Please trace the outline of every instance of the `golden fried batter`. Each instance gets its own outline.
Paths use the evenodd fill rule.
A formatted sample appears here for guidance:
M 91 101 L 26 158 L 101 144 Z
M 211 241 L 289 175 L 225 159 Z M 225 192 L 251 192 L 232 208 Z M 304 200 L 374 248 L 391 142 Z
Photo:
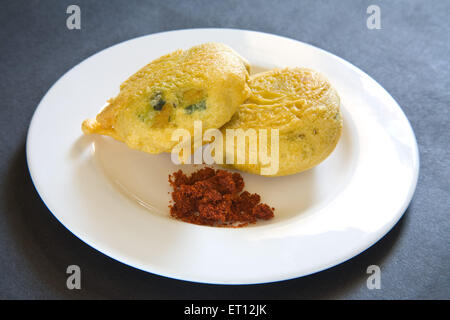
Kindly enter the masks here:
M 324 76 L 312 70 L 303 68 L 287 68 L 283 69 L 276 69 L 254 75 L 249 79 L 249 85 L 252 91 L 251 95 L 232 118 L 221 130 L 224 136 L 227 129 L 256 129 L 279 129 L 279 165 L 278 172 L 268 175 L 279 176 L 293 174 L 312 168 L 324 160 L 334 149 L 340 137 L 343 123 L 340 111 L 340 100 L 338 95 Z M 231 164 L 233 168 L 261 175 L 261 168 L 266 166 L 258 159 L 257 164 L 248 164 L 248 153 L 246 164 Z M 270 130 L 268 130 L 268 154 L 271 155 Z M 247 154 L 249 149 L 247 141 Z
M 129 147 L 150 153 L 170 152 L 176 141 L 171 141 L 172 132 L 178 128 L 187 129 L 193 135 L 194 120 L 202 120 L 203 131 L 212 128 L 219 128 L 228 121 L 249 95 L 249 90 L 247 85 L 249 66 L 247 62 L 228 46 L 218 43 L 207 43 L 190 48 L 185 51 L 179 50 L 156 59 L 141 69 L 122 84 L 118 95 L 108 101 L 108 105 L 97 115 L 96 119 L 85 120 L 82 125 L 83 132 L 87 134 L 96 133 L 110 136 L 126 143 Z

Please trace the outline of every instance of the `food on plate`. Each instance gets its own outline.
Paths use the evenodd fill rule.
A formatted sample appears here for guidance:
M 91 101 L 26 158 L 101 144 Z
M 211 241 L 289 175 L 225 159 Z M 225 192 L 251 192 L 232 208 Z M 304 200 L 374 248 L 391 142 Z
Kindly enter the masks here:
M 233 173 L 225 170 L 215 170 L 209 167 L 205 167 L 195 172 L 188 176 L 180 170 L 169 176 L 169 182 L 173 188 L 172 196 L 173 204 L 169 206 L 171 216 L 186 222 L 202 225 L 229 227 L 241 227 L 262 220 L 267 220 L 273 218 L 275 209 L 270 207 L 266 204 L 260 203 L 260 196 L 244 191 L 244 182 L 242 177 L 238 172 Z
M 95 133 L 110 136 L 125 143 L 131 148 L 154 154 L 170 151 L 177 141 L 172 141 L 172 133 L 178 128 L 186 129 L 193 135 L 195 119 L 202 121 L 203 131 L 212 128 L 219 128 L 228 121 L 249 95 L 249 89 L 247 83 L 249 75 L 249 64 L 231 48 L 221 43 L 205 43 L 186 50 L 178 50 L 158 58 L 145 66 L 125 81 L 120 87 L 120 92 L 116 97 L 109 100 L 107 106 L 93 119 L 88 119 L 83 122 L 82 129 L 85 134 Z
M 336 146 L 341 134 L 343 121 L 340 110 L 340 98 L 335 90 L 324 76 L 314 70 L 303 68 L 275 69 L 249 76 L 250 65 L 230 47 L 219 43 L 205 43 L 186 50 L 178 50 L 152 61 L 121 84 L 119 94 L 108 101 L 106 107 L 93 119 L 87 119 L 82 124 L 82 129 L 85 134 L 95 133 L 110 136 L 125 143 L 131 148 L 153 154 L 172 152 L 181 146 L 184 155 L 184 142 L 194 142 L 194 149 L 207 141 L 214 147 L 214 160 L 223 159 L 223 166 L 251 173 L 273 176 L 282 176 L 296 173 L 312 168 L 329 156 Z M 173 188 L 170 215 L 177 219 L 195 224 L 228 227 L 238 227 L 273 218 L 275 209 L 262 202 L 259 195 L 243 191 L 244 181 L 240 173 L 206 167 L 188 176 L 180 170 L 169 176 L 169 183 Z M 174 139 L 180 130 L 186 132 L 187 141 Z M 202 141 L 203 133 L 215 139 L 206 141 Z M 239 148 L 244 145 L 244 154 Z M 216 153 L 224 148 L 224 153 Z M 265 170 L 269 164 L 271 170 Z M 251 137 L 250 133 L 257 133 Z
M 252 128 L 256 131 L 263 129 L 269 130 L 267 137 L 267 154 L 271 154 L 272 147 L 270 129 L 278 129 L 279 161 L 277 171 L 268 175 L 275 176 L 281 176 L 297 173 L 311 168 L 317 165 L 330 155 L 335 148 L 341 135 L 343 121 L 340 109 L 340 99 L 336 91 L 325 77 L 316 71 L 304 68 L 286 68 L 282 69 L 275 69 L 253 75 L 249 80 L 251 95 L 239 108 L 230 121 L 221 128 L 224 138 L 227 129 L 241 129 L 245 131 Z M 256 174 L 261 174 L 261 170 L 266 164 L 259 159 L 252 164 L 248 162 L 248 154 L 246 163 L 238 164 L 235 160 L 233 164 L 224 164 L 228 167 Z M 257 141 L 258 155 L 261 147 L 261 141 Z M 250 152 L 249 143 L 247 140 L 246 145 L 246 152 Z

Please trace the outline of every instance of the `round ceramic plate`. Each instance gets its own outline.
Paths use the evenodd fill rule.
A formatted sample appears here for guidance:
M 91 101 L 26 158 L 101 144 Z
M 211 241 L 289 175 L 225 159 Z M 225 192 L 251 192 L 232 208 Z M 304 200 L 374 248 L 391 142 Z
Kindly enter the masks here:
M 376 81 L 351 64 L 329 53 L 304 43 L 273 35 L 249 31 L 224 29 L 192 29 L 155 34 L 130 40 L 101 51 L 72 68 L 53 85 L 40 103 L 31 121 L 27 141 L 28 166 L 35 186 L 48 208 L 65 227 L 90 246 L 119 261 L 139 269 L 168 277 L 198 282 L 226 284 L 247 284 L 277 281 L 308 275 L 341 263 L 370 247 L 390 230 L 403 214 L 412 197 L 417 181 L 419 164 L 417 144 L 409 122 L 396 102 Z M 194 45 L 210 41 L 226 43 L 250 61 L 254 72 L 280 67 L 307 67 L 322 72 L 340 93 L 344 123 L 343 134 L 334 152 L 321 165 L 300 174 L 274 178 L 245 174 L 246 190 L 261 195 L 262 201 L 276 208 L 274 219 L 242 228 L 219 228 L 195 225 L 175 220 L 168 215 L 169 193 L 168 175 L 181 167 L 172 163 L 168 154 L 152 155 L 129 149 L 124 144 L 103 136 L 83 136 L 80 127 L 84 119 L 94 117 L 109 98 L 117 94 L 121 83 L 137 70 L 155 58 L 180 48 L 186 49 Z M 193 166 L 185 165 L 181 169 L 187 172 L 194 170 Z

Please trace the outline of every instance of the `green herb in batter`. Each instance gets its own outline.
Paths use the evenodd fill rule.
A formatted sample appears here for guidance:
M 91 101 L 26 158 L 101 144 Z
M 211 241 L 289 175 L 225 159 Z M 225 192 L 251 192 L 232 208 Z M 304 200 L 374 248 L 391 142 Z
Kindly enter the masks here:
M 163 98 L 163 94 L 160 92 L 155 93 L 150 100 L 150 104 L 153 108 L 153 109 L 157 111 L 161 111 L 166 102 Z
M 201 111 L 206 109 L 206 101 L 204 100 L 201 101 L 195 104 L 190 105 L 184 109 L 187 114 L 191 114 L 196 111 Z
M 155 115 L 155 111 L 150 108 L 150 106 L 149 106 L 142 112 L 137 114 L 138 118 L 143 122 L 147 124 L 152 124 Z

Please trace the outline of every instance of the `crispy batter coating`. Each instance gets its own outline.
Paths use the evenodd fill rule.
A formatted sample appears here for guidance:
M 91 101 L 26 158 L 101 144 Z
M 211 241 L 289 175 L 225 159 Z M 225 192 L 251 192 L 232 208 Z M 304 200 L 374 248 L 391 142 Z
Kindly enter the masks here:
M 325 77 L 316 71 L 303 68 L 287 68 L 283 69 L 277 69 L 253 75 L 249 81 L 251 95 L 227 124 L 221 128 L 225 138 L 225 129 L 270 129 L 279 129 L 279 171 L 272 176 L 279 176 L 297 173 L 311 168 L 317 165 L 330 155 L 336 146 L 341 134 L 343 121 L 340 109 L 340 100 L 338 94 Z M 248 157 L 246 163 L 229 165 L 236 169 L 261 175 L 261 167 L 267 166 L 259 161 L 255 164 L 248 164 Z M 268 154 L 271 154 L 270 135 L 270 130 L 268 130 Z M 246 150 L 248 154 L 248 141 Z
M 95 133 L 110 136 L 125 143 L 131 148 L 155 154 L 163 152 L 169 152 L 178 141 L 171 141 L 172 133 L 178 128 L 187 129 L 193 137 L 194 120 L 201 120 L 204 131 L 211 128 L 220 128 L 224 123 L 228 122 L 239 106 L 249 95 L 249 89 L 247 83 L 249 75 L 249 64 L 233 50 L 224 44 L 216 43 L 207 43 L 193 47 L 186 51 L 178 50 L 154 60 L 134 74 L 120 86 L 120 92 L 116 97 L 109 100 L 107 106 L 93 119 L 88 119 L 83 122 L 82 129 L 85 134 Z

